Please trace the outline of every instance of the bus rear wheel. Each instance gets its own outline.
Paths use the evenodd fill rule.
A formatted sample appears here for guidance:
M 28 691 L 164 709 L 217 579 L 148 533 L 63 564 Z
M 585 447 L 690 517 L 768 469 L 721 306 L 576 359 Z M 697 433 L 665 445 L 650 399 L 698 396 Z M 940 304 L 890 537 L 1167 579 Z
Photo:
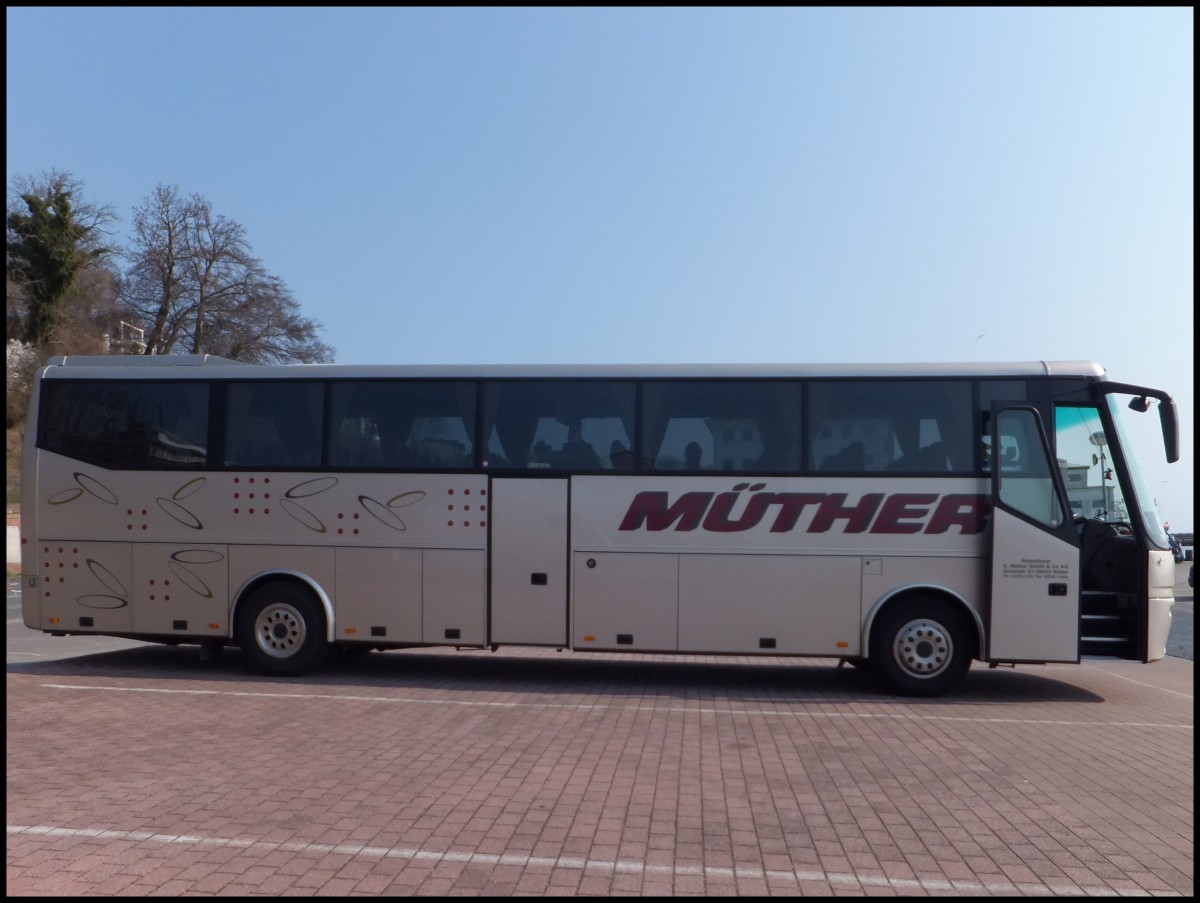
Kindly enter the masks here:
M 325 635 L 325 619 L 319 604 L 311 592 L 291 582 L 277 581 L 262 586 L 252 592 L 241 605 L 238 616 L 236 634 L 243 655 L 252 667 L 263 673 L 273 675 L 296 675 L 309 672 L 321 664 L 329 650 Z
M 937 599 L 922 599 L 901 603 L 884 612 L 881 620 L 872 631 L 870 659 L 874 666 L 873 670 L 892 691 L 911 696 L 935 696 L 943 694 L 957 685 L 968 670 L 973 656 L 970 634 L 965 618 L 948 603 Z

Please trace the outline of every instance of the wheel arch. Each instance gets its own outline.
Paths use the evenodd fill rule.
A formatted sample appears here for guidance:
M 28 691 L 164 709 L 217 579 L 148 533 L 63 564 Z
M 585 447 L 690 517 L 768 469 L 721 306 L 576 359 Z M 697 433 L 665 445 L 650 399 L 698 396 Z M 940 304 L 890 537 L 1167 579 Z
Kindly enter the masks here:
M 971 658 L 980 659 L 985 645 L 985 638 L 983 618 L 979 611 L 958 592 L 945 586 L 933 584 L 909 584 L 893 588 L 876 600 L 864 620 L 860 642 L 864 658 L 870 659 L 870 639 L 873 628 L 884 612 L 913 599 L 937 599 L 948 603 L 965 617 L 973 629 L 974 646 Z
M 247 579 L 233 596 L 234 600 L 229 620 L 230 630 L 236 625 L 240 607 L 253 592 L 262 586 L 277 581 L 289 582 L 310 590 L 319 602 L 325 615 L 326 641 L 333 644 L 335 637 L 335 625 L 332 601 L 323 587 L 310 576 L 302 572 L 288 569 L 278 569 L 260 572 Z

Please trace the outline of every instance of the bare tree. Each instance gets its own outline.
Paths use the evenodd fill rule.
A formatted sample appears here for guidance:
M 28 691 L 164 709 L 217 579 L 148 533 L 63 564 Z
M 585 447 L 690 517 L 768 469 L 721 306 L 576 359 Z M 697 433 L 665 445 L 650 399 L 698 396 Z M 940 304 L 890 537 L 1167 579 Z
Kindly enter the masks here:
M 214 214 L 208 201 L 198 194 L 184 200 L 175 186 L 160 186 L 135 212 L 131 270 L 128 275 L 125 299 L 150 325 L 146 338 L 146 354 L 211 353 L 246 361 L 331 361 L 333 351 L 318 339 L 319 325 L 301 315 L 297 303 L 278 278 L 271 275 L 253 255 L 242 225 L 226 217 Z
M 184 238 L 188 227 L 188 202 L 180 197 L 176 187 L 159 185 L 143 203 L 134 209 L 132 244 L 132 265 L 127 274 L 124 301 L 144 325 L 148 324 L 144 338 L 146 354 L 169 353 L 173 346 L 178 332 L 178 322 L 172 322 L 183 297 L 186 275 Z
M 261 265 L 251 256 L 243 226 L 222 216 L 214 217 L 209 203 L 198 197 L 194 199 L 186 237 L 187 265 L 189 272 L 190 306 L 189 313 L 192 353 L 200 353 L 203 348 L 207 324 L 238 308 L 245 297 L 253 293 L 253 285 L 264 277 Z
M 274 277 L 264 276 L 236 298 L 234 305 L 223 309 L 221 316 L 210 333 L 217 333 L 210 348 L 213 352 L 232 359 L 256 363 L 303 363 L 326 362 L 333 360 L 333 350 L 318 338 L 319 324 L 301 315 L 299 305 L 281 281 Z

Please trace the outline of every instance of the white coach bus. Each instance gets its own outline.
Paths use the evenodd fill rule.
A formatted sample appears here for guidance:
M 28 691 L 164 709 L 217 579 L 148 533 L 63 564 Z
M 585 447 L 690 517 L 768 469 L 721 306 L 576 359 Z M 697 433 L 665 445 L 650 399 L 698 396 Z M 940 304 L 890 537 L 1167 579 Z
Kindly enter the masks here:
M 1133 455 L 1123 419 L 1157 406 L 1167 460 L 1178 458 L 1177 414 L 1165 391 L 1107 381 L 1100 365 L 1086 362 L 831 366 L 255 366 L 204 356 L 55 358 L 38 375 L 23 458 L 22 565 L 24 623 L 53 635 L 100 634 L 176 644 L 236 645 L 254 668 L 276 676 L 308 672 L 330 652 L 436 645 L 482 648 L 515 645 L 606 651 L 831 657 L 869 668 L 900 693 L 934 696 L 953 688 L 972 664 L 1073 662 L 1094 654 L 1148 662 L 1164 657 L 1175 581 L 1169 542 Z

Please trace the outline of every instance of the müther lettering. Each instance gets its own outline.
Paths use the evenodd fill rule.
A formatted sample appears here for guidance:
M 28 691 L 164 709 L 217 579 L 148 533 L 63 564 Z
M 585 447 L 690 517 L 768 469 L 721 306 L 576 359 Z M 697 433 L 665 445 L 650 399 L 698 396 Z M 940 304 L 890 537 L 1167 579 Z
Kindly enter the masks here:
M 804 531 L 809 533 L 940 534 L 952 532 L 968 535 L 985 531 L 992 508 L 989 498 L 981 494 L 867 493 L 852 500 L 847 493 L 795 492 L 769 492 L 764 483 L 741 483 L 726 492 L 685 492 L 672 503 L 668 491 L 641 491 L 634 497 L 619 526 L 619 531 L 680 532 L 702 531 L 722 533 L 745 532 L 769 522 L 772 534 L 796 531 L 804 511 L 816 508 Z M 741 505 L 740 514 L 733 513 Z

